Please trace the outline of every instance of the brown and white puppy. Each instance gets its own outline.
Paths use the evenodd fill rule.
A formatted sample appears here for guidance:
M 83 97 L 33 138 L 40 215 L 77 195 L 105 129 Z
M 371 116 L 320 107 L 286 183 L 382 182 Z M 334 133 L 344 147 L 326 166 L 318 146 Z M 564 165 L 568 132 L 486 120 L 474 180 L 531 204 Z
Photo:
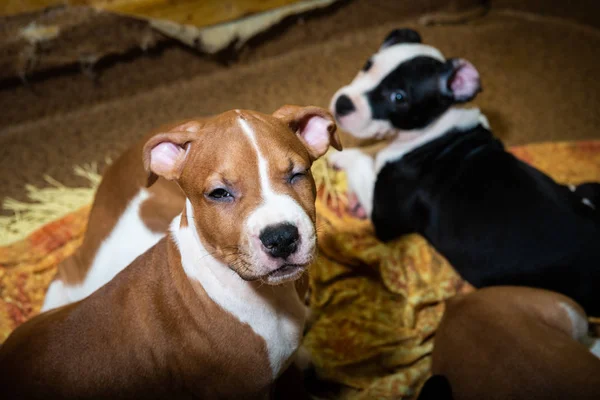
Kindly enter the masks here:
M 190 121 L 152 136 L 113 165 L 106 176 L 95 203 L 88 237 L 100 244 L 90 270 L 82 271 L 83 282 L 102 268 L 119 272 L 123 258 L 109 256 L 131 245 L 131 253 L 142 252 L 150 233 L 138 243 L 143 228 L 157 237 L 178 203 L 181 213 L 170 224 L 169 233 L 106 284 L 83 300 L 42 314 L 17 328 L 0 349 L 0 386 L 3 398 L 143 398 L 147 399 L 212 398 L 266 398 L 272 384 L 289 363 L 300 343 L 306 313 L 294 285 L 313 259 L 316 247 L 315 220 L 315 185 L 310 170 L 311 163 L 326 152 L 330 144 L 339 147 L 333 120 L 328 111 L 315 107 L 285 106 L 271 115 L 250 111 L 233 110 L 212 118 Z M 103 263 L 95 264 L 107 243 L 112 243 Z M 68 296 L 71 283 L 62 281 L 60 289 Z M 145 226 L 120 227 L 141 220 Z M 128 203 L 110 200 L 112 194 L 118 199 L 131 198 Z M 181 190 L 173 191 L 166 181 L 174 182 Z M 111 232 L 102 240 L 97 240 L 101 232 Z M 154 183 L 154 189 L 143 188 Z
M 89 218 L 87 231 L 82 244 L 73 255 L 59 265 L 57 276 L 48 289 L 42 310 L 45 311 L 83 299 L 105 284 L 138 256 L 157 242 L 164 236 L 171 221 L 184 208 L 185 196 L 177 183 L 172 180 L 159 179 L 147 188 L 148 178 L 140 159 L 143 147 L 147 141 L 158 133 L 194 132 L 213 130 L 207 149 L 213 152 L 203 162 L 217 171 L 227 166 L 237 168 L 239 176 L 249 182 L 259 178 L 243 174 L 255 168 L 247 164 L 257 162 L 252 158 L 247 157 L 254 148 L 248 148 L 250 141 L 235 143 L 237 139 L 248 136 L 237 126 L 238 135 L 230 137 L 226 142 L 221 132 L 232 124 L 226 116 L 215 118 L 191 120 L 163 127 L 151 133 L 124 153 L 107 169 L 97 191 Z M 331 124 L 331 116 L 320 108 L 308 107 L 303 111 L 297 106 L 284 106 L 275 112 L 273 116 L 297 125 L 296 116 L 302 117 L 301 111 L 306 114 L 304 118 L 314 115 L 322 115 L 323 119 L 309 119 L 301 123 L 311 123 L 311 129 L 316 124 Z M 311 158 L 318 157 L 324 143 L 314 143 L 315 138 L 308 137 L 307 146 L 317 146 L 319 150 L 311 150 Z M 265 148 L 261 154 L 269 159 L 280 156 L 274 149 Z M 328 125 L 332 130 L 331 139 L 334 147 L 339 148 L 339 140 L 336 135 L 334 125 Z M 269 208 L 263 208 L 263 213 L 269 214 L 268 218 L 276 218 L 278 210 L 274 207 L 272 214 L 268 212 Z M 302 175 L 303 171 L 292 170 L 289 172 Z M 225 219 L 231 218 L 231 214 L 225 214 Z M 258 179 L 254 186 L 260 187 Z
M 588 323 L 583 309 L 571 299 L 555 292 L 521 287 L 499 286 L 480 290 L 448 300 L 446 312 L 436 333 L 432 364 L 433 376 L 425 385 L 418 399 L 454 400 L 559 399 L 598 399 L 600 395 L 600 348 L 597 341 L 590 352 L 588 348 Z

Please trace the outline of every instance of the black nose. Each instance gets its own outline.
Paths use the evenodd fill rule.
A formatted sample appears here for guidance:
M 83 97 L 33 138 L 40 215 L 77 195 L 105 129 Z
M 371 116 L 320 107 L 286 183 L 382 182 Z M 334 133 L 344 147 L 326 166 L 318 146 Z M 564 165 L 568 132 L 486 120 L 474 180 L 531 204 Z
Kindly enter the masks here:
M 296 251 L 299 239 L 299 233 L 297 227 L 288 223 L 285 223 L 267 227 L 260 233 L 259 238 L 271 256 L 284 259 Z
M 339 96 L 335 103 L 335 110 L 337 115 L 340 116 L 344 116 L 351 113 L 351 112 L 355 111 L 355 107 L 351 99 L 346 95 L 342 95 L 340 96 Z

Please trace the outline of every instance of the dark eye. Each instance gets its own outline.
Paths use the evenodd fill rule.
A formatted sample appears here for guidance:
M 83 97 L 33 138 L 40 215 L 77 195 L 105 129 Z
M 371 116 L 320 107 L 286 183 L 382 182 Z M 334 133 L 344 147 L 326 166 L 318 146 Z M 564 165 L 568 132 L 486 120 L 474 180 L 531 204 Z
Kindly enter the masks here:
M 390 94 L 390 100 L 394 103 L 399 104 L 407 102 L 406 94 L 405 93 L 401 91 L 397 91 Z
M 364 65 L 362 69 L 363 72 L 366 72 L 372 67 L 373 63 L 373 62 L 370 58 Z
M 226 190 L 222 188 L 218 188 L 208 193 L 208 197 L 214 200 L 223 201 L 232 200 L 233 198 L 232 194 L 230 193 Z
M 291 184 L 295 183 L 306 176 L 306 171 L 301 171 L 303 172 L 294 173 L 290 176 L 288 180 Z

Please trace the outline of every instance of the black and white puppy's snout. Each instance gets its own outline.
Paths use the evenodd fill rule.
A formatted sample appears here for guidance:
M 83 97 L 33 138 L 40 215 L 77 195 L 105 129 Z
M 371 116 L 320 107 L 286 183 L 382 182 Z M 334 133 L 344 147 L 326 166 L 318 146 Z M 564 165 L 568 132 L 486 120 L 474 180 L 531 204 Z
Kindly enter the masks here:
M 266 250 L 268 254 L 275 258 L 285 259 L 295 252 L 296 252 L 300 239 L 298 228 L 294 225 L 289 223 L 284 223 L 280 224 L 267 226 L 260 234 L 259 238 Z
M 342 117 L 351 113 L 356 110 L 356 108 L 351 99 L 347 95 L 343 94 L 336 99 L 334 109 L 337 117 Z

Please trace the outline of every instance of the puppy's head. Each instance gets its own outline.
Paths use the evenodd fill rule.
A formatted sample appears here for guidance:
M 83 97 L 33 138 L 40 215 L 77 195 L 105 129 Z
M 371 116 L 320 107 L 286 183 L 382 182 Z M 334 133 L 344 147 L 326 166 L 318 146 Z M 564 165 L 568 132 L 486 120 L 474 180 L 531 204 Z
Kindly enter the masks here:
M 144 145 L 144 160 L 151 184 L 158 176 L 178 182 L 187 198 L 182 224 L 192 224 L 203 247 L 214 257 L 228 266 L 245 280 L 260 279 L 269 284 L 276 284 L 298 278 L 313 259 L 316 245 L 315 224 L 315 185 L 310 169 L 312 162 L 325 153 L 330 145 L 340 149 L 334 120 L 326 110 L 315 107 L 284 106 L 272 115 L 236 109 L 212 118 L 184 123 L 168 132 L 155 135 Z
M 457 58 L 447 59 L 435 48 L 421 43 L 421 38 L 417 32 L 409 29 L 399 29 L 390 33 L 381 46 L 378 52 L 370 58 L 352 82 L 341 89 L 333 96 L 330 107 L 340 127 L 358 138 L 380 138 L 387 134 L 423 128 L 441 115 L 453 104 L 471 101 L 481 89 L 479 74 L 473 65 L 466 60 Z

